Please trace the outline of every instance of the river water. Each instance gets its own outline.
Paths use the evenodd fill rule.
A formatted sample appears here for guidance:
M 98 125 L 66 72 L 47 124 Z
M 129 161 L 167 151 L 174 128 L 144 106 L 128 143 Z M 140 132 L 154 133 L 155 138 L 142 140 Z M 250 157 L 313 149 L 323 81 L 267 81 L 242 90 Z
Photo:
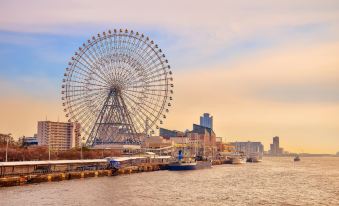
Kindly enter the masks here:
M 0 205 L 95 205 L 99 206 L 104 205 L 229 205 L 331 205 L 335 206 L 339 205 L 339 158 L 333 157 L 304 157 L 300 162 L 294 163 L 291 158 L 279 158 L 265 158 L 262 163 L 250 163 L 242 165 L 225 165 L 215 166 L 211 169 L 191 171 L 160 171 L 120 176 L 91 178 L 58 182 L 45 183 L 16 187 L 0 188 Z

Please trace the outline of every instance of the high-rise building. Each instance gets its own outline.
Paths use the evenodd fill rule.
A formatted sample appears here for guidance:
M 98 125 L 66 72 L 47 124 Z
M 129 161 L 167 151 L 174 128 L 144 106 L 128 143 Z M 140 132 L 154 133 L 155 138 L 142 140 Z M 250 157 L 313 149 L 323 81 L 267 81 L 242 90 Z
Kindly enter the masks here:
M 212 129 L 213 129 L 213 116 L 209 116 L 211 115 L 208 113 L 204 113 L 203 116 L 200 117 L 200 126 L 206 127 Z
M 283 153 L 283 148 L 280 148 L 280 145 L 279 138 L 280 137 L 276 136 L 274 137 L 273 138 L 273 144 L 270 144 L 270 149 L 269 153 L 272 155 L 276 156 L 284 154 Z
M 68 150 L 68 149 L 80 147 L 81 142 L 80 131 L 80 124 L 78 123 L 55 122 L 49 121 L 38 121 L 37 133 L 37 137 L 39 145 L 47 145 L 49 146 L 51 150 Z
M 238 151 L 243 152 L 247 155 L 249 155 L 253 153 L 257 153 L 258 155 L 262 157 L 264 153 L 264 147 L 262 143 L 260 142 L 253 142 L 247 141 L 249 142 L 236 142 L 230 143 L 235 146 L 235 150 Z

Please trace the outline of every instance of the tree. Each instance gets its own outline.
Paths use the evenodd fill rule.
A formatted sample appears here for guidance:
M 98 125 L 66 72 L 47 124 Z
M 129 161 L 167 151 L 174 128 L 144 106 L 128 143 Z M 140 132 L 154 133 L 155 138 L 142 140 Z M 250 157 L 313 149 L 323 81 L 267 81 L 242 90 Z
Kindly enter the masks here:
M 14 145 L 15 143 L 14 138 L 13 138 L 11 133 L 7 134 L 1 134 L 0 132 L 0 145 L 5 145 L 7 144 L 7 140 L 9 145 Z

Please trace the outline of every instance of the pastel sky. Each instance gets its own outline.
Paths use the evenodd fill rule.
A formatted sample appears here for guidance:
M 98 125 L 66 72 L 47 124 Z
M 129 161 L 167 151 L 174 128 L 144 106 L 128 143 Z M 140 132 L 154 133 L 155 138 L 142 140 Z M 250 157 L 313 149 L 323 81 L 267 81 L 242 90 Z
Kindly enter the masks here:
M 296 152 L 333 153 L 339 151 L 339 1 L 331 0 L 293 0 L 209 1 L 187 0 L 155 1 L 71 0 L 21 0 L 0 0 L 0 133 L 11 133 L 16 137 L 23 135 L 30 136 L 36 133 L 37 120 L 65 120 L 61 104 L 61 82 L 66 65 L 76 49 L 92 35 L 115 28 L 128 28 L 148 35 L 159 45 L 166 54 L 174 73 L 175 87 L 174 103 L 164 127 L 178 130 L 191 129 L 193 123 L 197 123 L 201 114 L 207 111 L 213 115 L 216 134 L 230 141 L 262 141 L 267 150 L 273 136 L 280 136 L 282 146 L 287 150 Z

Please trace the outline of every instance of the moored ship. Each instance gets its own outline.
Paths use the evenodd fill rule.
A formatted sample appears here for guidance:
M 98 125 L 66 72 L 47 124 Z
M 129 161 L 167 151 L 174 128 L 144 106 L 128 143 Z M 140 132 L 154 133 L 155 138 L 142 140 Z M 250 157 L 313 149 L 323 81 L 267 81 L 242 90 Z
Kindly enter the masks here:
M 198 156 L 196 156 L 194 160 L 190 160 L 189 158 L 185 160 L 184 160 L 181 149 L 179 152 L 178 159 L 178 161 L 171 163 L 168 166 L 168 170 L 172 171 L 189 170 L 195 170 L 200 169 L 211 168 L 212 164 L 212 161 L 202 157 Z
M 230 157 L 232 164 L 245 164 L 247 160 L 246 156 L 243 154 L 237 153 L 235 153 Z
M 232 157 L 231 160 L 232 160 L 232 164 L 245 164 L 246 162 L 246 157 Z
M 211 168 L 212 164 L 212 162 L 210 161 L 203 161 L 185 162 L 181 162 L 177 161 L 179 162 L 175 162 L 168 165 L 168 170 L 172 171 L 189 170 L 195 170 L 200 169 Z
M 249 154 L 247 158 L 247 162 L 255 163 L 260 162 L 262 162 L 262 156 L 258 153 L 257 152 Z

